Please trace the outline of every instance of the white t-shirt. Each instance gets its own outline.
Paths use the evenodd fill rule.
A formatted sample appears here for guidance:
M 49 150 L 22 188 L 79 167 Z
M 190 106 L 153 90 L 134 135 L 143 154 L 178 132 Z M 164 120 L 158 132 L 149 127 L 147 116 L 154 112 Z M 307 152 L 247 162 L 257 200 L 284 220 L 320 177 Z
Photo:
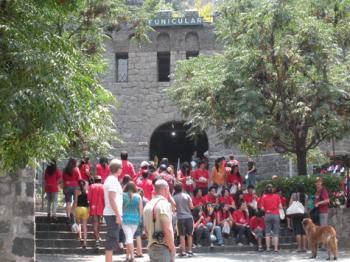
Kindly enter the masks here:
M 110 204 L 108 196 L 109 192 L 114 192 L 116 193 L 115 197 L 115 201 L 117 205 L 118 211 L 121 217 L 122 217 L 123 207 L 123 193 L 122 188 L 117 178 L 113 175 L 109 175 L 105 181 L 103 186 L 104 190 L 104 195 L 105 207 L 103 213 L 104 216 L 114 216 L 115 214 Z

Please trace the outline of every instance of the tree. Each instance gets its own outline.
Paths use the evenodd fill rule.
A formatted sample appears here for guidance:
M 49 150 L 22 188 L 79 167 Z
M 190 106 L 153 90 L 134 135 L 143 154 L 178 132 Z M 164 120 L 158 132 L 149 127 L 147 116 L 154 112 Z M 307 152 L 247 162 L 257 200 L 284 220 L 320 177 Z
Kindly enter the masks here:
M 340 138 L 349 130 L 350 110 L 350 83 L 349 79 L 350 61 L 349 51 L 350 41 L 350 0 L 339 1 L 263 0 L 229 0 L 219 7 L 221 17 L 215 26 L 219 36 L 225 47 L 223 53 L 210 57 L 202 56 L 186 61 L 179 62 L 173 75 L 173 84 L 168 92 L 194 128 L 204 129 L 215 125 L 224 141 L 229 144 L 239 144 L 242 150 L 257 152 L 272 148 L 281 154 L 292 153 L 296 155 L 299 176 L 307 174 L 306 159 L 308 151 L 318 146 L 321 142 L 331 138 Z
M 157 10 L 157 1 L 145 1 L 142 6 L 125 5 L 123 0 L 88 1 L 80 0 L 50 0 L 46 1 L 30 0 L 20 1 L 0 0 L 0 143 L 0 169 L 13 170 L 24 167 L 28 164 L 34 164 L 39 160 L 46 160 L 67 155 L 81 156 L 84 150 L 100 154 L 107 154 L 116 138 L 114 124 L 111 110 L 116 101 L 112 94 L 100 85 L 99 76 L 104 73 L 103 43 L 113 32 L 127 26 L 134 31 L 133 37 L 137 40 L 147 40 L 147 17 Z

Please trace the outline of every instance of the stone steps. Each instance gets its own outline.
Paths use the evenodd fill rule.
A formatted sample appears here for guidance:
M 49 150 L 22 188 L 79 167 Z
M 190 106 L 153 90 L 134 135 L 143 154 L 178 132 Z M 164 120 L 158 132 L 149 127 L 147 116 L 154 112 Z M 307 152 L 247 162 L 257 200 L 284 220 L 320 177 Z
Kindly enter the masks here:
M 57 222 L 54 223 L 45 216 L 37 215 L 35 219 L 36 223 L 36 252 L 39 254 L 61 254 L 94 255 L 104 253 L 104 248 L 106 233 L 106 225 L 102 224 L 100 228 L 101 230 L 100 235 L 102 239 L 101 244 L 99 249 L 96 250 L 92 224 L 88 223 L 88 233 L 87 248 L 83 250 L 80 246 L 80 240 L 78 242 L 76 233 L 71 232 L 71 226 L 67 224 L 64 215 L 58 216 Z M 224 247 L 215 246 L 214 248 L 206 247 L 197 247 L 192 250 L 196 253 L 215 252 L 230 252 L 249 251 L 253 251 L 257 249 L 257 247 L 244 246 L 242 247 L 237 246 L 233 237 L 228 238 L 224 238 Z M 289 230 L 282 226 L 280 233 L 281 233 L 280 240 L 280 249 L 292 249 L 296 248 L 294 237 Z M 143 239 L 143 247 L 147 246 L 147 241 Z M 125 250 L 119 250 L 114 253 L 123 253 Z M 147 249 L 145 247 L 144 252 L 147 253 Z

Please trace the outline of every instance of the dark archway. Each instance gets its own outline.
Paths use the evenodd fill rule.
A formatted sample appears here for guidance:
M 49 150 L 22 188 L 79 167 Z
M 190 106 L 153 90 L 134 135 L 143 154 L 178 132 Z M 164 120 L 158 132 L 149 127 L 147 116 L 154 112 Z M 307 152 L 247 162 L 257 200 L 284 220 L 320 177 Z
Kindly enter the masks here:
M 176 164 L 179 157 L 181 162 L 187 161 L 191 161 L 191 158 L 194 151 L 197 151 L 197 156 L 202 157 L 204 152 L 208 150 L 208 140 L 207 136 L 204 132 L 198 134 L 193 137 L 188 137 L 188 132 L 189 126 L 183 124 L 186 122 L 174 122 L 176 121 L 163 124 L 156 129 L 153 133 L 151 137 L 150 144 L 150 159 L 154 159 L 155 156 L 157 156 L 159 160 L 164 157 L 168 158 L 170 163 Z

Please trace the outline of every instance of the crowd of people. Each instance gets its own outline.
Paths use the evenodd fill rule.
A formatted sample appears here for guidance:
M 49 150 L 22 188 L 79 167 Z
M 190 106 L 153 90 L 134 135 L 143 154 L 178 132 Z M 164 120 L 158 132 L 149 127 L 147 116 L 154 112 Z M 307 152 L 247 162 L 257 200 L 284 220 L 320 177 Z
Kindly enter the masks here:
M 67 219 L 67 223 L 75 226 L 73 230 L 77 232 L 82 248 L 86 248 L 88 218 L 92 219 L 96 242 L 96 247 L 100 247 L 100 226 L 104 221 L 107 225 L 106 250 L 106 261 L 110 261 L 117 242 L 125 244 L 127 260 L 133 261 L 135 257 L 142 257 L 142 235 L 147 236 L 149 248 L 148 252 L 152 261 L 170 261 L 175 254 L 175 242 L 179 245 L 179 257 L 193 256 L 192 246 L 223 246 L 225 237 L 234 237 L 237 245 L 257 246 L 258 251 L 279 251 L 280 212 L 288 206 L 287 201 L 278 190 L 269 185 L 261 195 L 257 195 L 255 191 L 257 169 L 253 161 L 248 158 L 248 171 L 244 177 L 240 172 L 240 164 L 233 155 L 216 159 L 210 173 L 208 169 L 208 162 L 204 159 L 194 159 L 189 163 L 185 161 L 177 171 L 166 158 L 162 159 L 158 166 L 152 161 L 143 161 L 137 173 L 128 158 L 128 152 L 121 152 L 121 160 L 114 159 L 109 163 L 107 158 L 101 158 L 92 175 L 89 159 L 85 157 L 78 166 L 75 159 L 70 158 L 61 173 L 53 160 L 45 170 L 45 189 L 48 201 L 48 217 L 55 221 L 56 217 L 58 184 L 62 181 Z M 329 202 L 328 193 L 322 186 L 322 181 L 318 180 L 314 206 L 321 206 L 320 222 L 327 225 L 327 207 Z M 296 217 L 291 220 L 298 244 L 298 251 L 302 252 L 306 250 L 305 233 L 301 225 L 301 217 Z M 307 208 L 307 197 L 301 184 L 290 199 L 289 205 L 294 201 L 299 201 Z M 136 238 L 136 251 L 134 255 L 134 238 Z

